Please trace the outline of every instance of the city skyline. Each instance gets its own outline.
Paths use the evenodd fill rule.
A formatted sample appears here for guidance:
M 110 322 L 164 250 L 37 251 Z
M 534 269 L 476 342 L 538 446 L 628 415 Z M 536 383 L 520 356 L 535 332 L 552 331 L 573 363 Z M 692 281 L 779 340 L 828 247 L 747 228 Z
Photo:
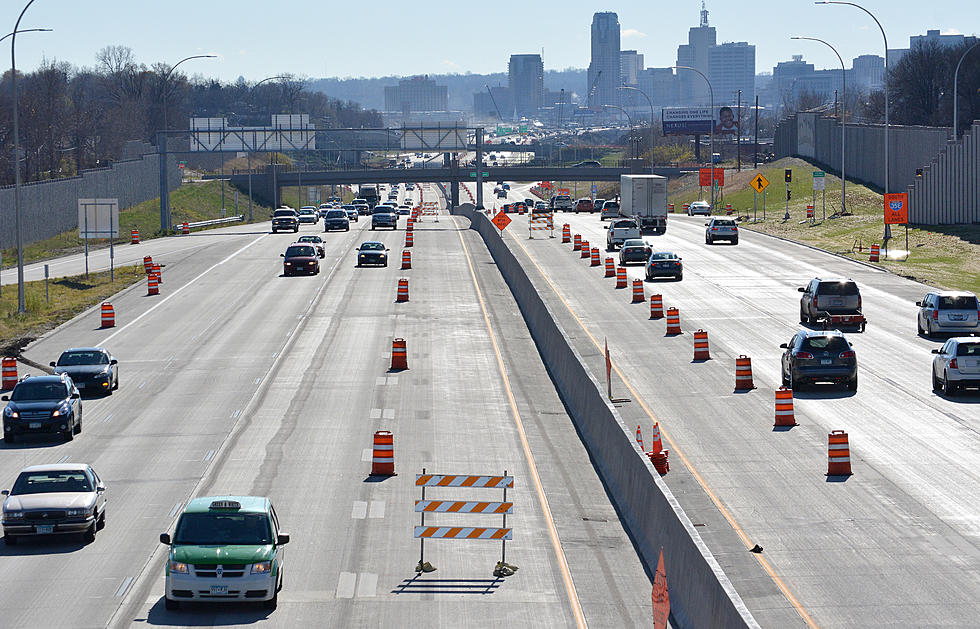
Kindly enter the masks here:
M 102 3 L 102 10 L 93 12 L 80 5 L 64 5 L 51 0 L 37 0 L 26 13 L 20 28 L 54 28 L 54 33 L 30 33 L 17 37 L 18 70 L 33 71 L 44 61 L 68 62 L 79 67 L 95 67 L 96 53 L 107 44 L 131 47 L 138 64 L 171 63 L 193 54 L 217 54 L 218 58 L 187 63 L 180 71 L 232 83 L 240 76 L 251 82 L 286 72 L 307 78 L 389 76 L 429 74 L 502 72 L 511 54 L 543 54 L 545 69 L 587 68 L 590 62 L 589 30 L 596 8 L 578 0 L 570 0 L 559 14 L 550 9 L 503 0 L 487 18 L 507 28 L 491 28 L 493 46 L 448 46 L 452 33 L 464 31 L 473 20 L 472 10 L 446 3 L 421 9 L 383 0 L 370 17 L 351 6 L 328 7 L 303 0 L 295 2 L 280 24 L 241 22 L 257 2 L 233 3 L 217 0 L 195 8 L 195 19 L 188 21 L 182 11 L 160 12 L 116 0 Z M 788 4 L 766 0 L 754 4 L 751 12 L 732 4 L 709 1 L 707 6 L 720 43 L 744 41 L 756 46 L 756 72 L 765 72 L 801 53 L 819 69 L 834 69 L 838 64 L 832 52 L 789 40 L 793 34 L 830 40 L 847 60 L 869 54 L 883 55 L 880 34 L 872 19 L 855 8 L 843 6 L 815 6 L 809 1 Z M 646 67 L 666 67 L 675 62 L 677 46 L 686 42 L 689 28 L 698 24 L 699 0 L 663 11 L 641 2 L 626 2 L 602 9 L 617 13 L 621 27 L 621 48 L 644 56 Z M 945 34 L 980 35 L 980 18 L 966 0 L 938 0 L 925 6 L 909 2 L 865 3 L 885 27 L 891 49 L 908 47 L 909 38 L 935 28 Z M 399 37 L 374 39 L 365 47 L 363 24 L 392 29 Z M 314 24 L 314 32 L 298 39 L 288 18 L 298 15 L 304 25 Z M 23 3 L 0 12 L 11 30 Z M 445 27 L 458 22 L 459 29 Z M 786 34 L 773 37 L 773 30 Z

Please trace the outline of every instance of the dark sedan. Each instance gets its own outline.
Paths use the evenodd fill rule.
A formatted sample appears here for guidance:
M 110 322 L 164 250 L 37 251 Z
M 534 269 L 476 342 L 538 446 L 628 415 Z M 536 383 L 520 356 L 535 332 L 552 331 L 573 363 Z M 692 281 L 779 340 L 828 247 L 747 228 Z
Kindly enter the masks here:
M 296 241 L 299 243 L 308 243 L 314 245 L 318 255 L 321 259 L 325 257 L 325 248 L 323 239 L 317 235 L 303 235 Z
M 288 247 L 285 253 L 281 254 L 283 258 L 283 274 L 287 276 L 300 273 L 315 275 L 320 272 L 319 259 L 315 248 L 312 243 L 294 243 Z
M 11 444 L 24 435 L 46 433 L 60 434 L 67 440 L 72 440 L 75 434 L 81 433 L 82 408 L 80 394 L 68 374 L 29 377 L 18 382 L 11 394 L 2 396 L 2 401 L 9 401 L 3 412 L 4 440 Z
M 117 361 L 105 348 L 71 348 L 63 352 L 57 362 L 49 363 L 55 375 L 64 373 L 70 376 L 76 388 L 82 391 L 111 395 L 112 391 L 118 388 L 118 374 Z
M 646 280 L 651 280 L 655 277 L 672 277 L 676 280 L 683 280 L 683 270 L 682 259 L 673 252 L 654 252 L 650 256 L 646 266 Z
M 855 350 L 840 331 L 825 331 L 799 330 L 789 343 L 784 343 L 779 346 L 784 349 L 781 368 L 783 384 L 795 390 L 801 390 L 806 386 L 822 382 L 842 384 L 851 391 L 857 391 L 857 364 Z
M 375 265 L 387 266 L 388 258 L 388 250 L 382 242 L 372 241 L 368 241 L 361 244 L 357 251 L 357 262 L 356 266 Z
M 637 262 L 646 263 L 650 257 L 651 249 L 643 239 L 628 239 L 623 242 L 619 257 L 620 265 L 624 266 L 632 262 Z
M 349 224 L 350 220 L 345 210 L 341 209 L 333 209 L 328 210 L 324 218 L 324 232 L 325 232 L 337 229 L 342 230 L 349 231 L 350 227 Z

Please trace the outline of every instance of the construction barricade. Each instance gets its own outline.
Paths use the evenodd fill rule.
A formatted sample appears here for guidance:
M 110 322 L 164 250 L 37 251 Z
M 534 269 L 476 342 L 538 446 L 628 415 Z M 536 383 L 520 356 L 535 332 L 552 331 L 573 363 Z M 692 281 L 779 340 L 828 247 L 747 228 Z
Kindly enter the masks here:
M 182 235 L 189 235 L 190 231 L 189 224 L 188 222 L 183 222 L 181 227 L 181 231 Z
M 2 357 L 2 390 L 11 390 L 16 386 L 18 379 L 17 360 L 13 357 Z
M 811 221 L 815 219 L 815 215 L 814 206 L 809 204 L 806 207 L 806 218 Z
M 562 244 L 569 243 L 571 240 L 571 235 L 570 228 L 569 224 L 564 224 L 562 228 Z
M 413 231 L 410 230 L 406 231 L 404 247 L 407 248 L 414 246 L 414 240 Z
M 674 213 L 675 211 L 675 207 L 673 203 L 669 203 L 668 206 L 668 213 Z
M 596 267 L 600 265 L 600 252 L 598 248 L 591 248 L 591 257 L 590 266 Z
M 575 234 L 573 238 L 573 251 L 580 251 L 582 243 L 582 238 L 580 234 Z
M 793 397 L 793 390 L 784 386 L 782 386 L 775 391 L 775 419 L 774 426 L 779 427 L 789 427 L 798 425 L 795 420 Z
M 581 242 L 580 257 L 582 259 L 588 259 L 591 255 L 591 246 L 588 240 L 584 240 Z
M 103 302 L 101 305 L 101 327 L 104 328 L 115 327 L 114 311 L 113 306 L 108 302 Z
M 415 569 L 417 573 L 434 571 L 435 567 L 424 559 L 424 540 L 429 539 L 501 540 L 501 558 L 493 569 L 493 575 L 499 577 L 510 576 L 517 570 L 516 566 L 506 563 L 506 541 L 512 539 L 512 529 L 507 527 L 507 516 L 514 512 L 514 504 L 507 501 L 507 490 L 514 488 L 514 478 L 505 471 L 502 476 L 481 476 L 428 474 L 423 467 L 422 474 L 416 475 L 416 486 L 421 488 L 421 499 L 416 501 L 414 511 L 420 514 L 420 525 L 414 528 L 414 537 L 420 541 L 420 558 Z M 501 527 L 426 526 L 425 515 L 435 513 L 476 514 L 502 516 Z M 481 489 L 499 489 L 503 491 L 501 502 L 462 500 L 430 500 L 426 498 L 426 488 L 446 487 Z
M 373 446 L 371 476 L 392 476 L 396 475 L 394 467 L 394 457 L 393 434 L 389 431 L 375 431 L 373 439 Z
M 411 252 L 407 250 L 403 250 L 402 254 L 401 265 L 401 269 L 403 270 L 412 269 Z
M 750 358 L 744 355 L 741 355 L 736 358 L 735 377 L 735 391 L 747 391 L 755 388 L 753 381 L 751 362 Z
M 615 277 L 616 273 L 615 263 L 613 258 L 607 257 L 605 260 L 605 277 Z
M 643 282 L 642 280 L 637 279 L 633 280 L 632 287 L 632 299 L 631 303 L 640 303 L 645 301 Z
M 390 370 L 408 370 L 407 359 L 407 345 L 405 339 L 401 338 L 395 338 L 393 340 L 391 356 L 391 365 Z
M 687 214 L 689 209 L 689 203 L 684 203 L 682 207 L 683 211 L 683 213 Z
M 155 273 L 150 273 L 147 278 L 147 296 L 159 295 L 159 283 L 157 277 Z
M 848 476 L 852 474 L 850 462 L 848 434 L 842 430 L 835 430 L 828 434 L 828 469 L 827 476 Z
M 143 261 L 145 274 L 149 275 L 153 269 L 153 262 L 151 256 L 144 256 Z
M 699 328 L 694 334 L 694 360 L 710 360 L 708 336 L 707 332 Z
M 542 213 L 532 213 L 529 218 L 529 239 L 533 239 L 536 231 L 541 235 L 545 235 L 550 238 L 554 238 L 554 225 L 552 213 L 548 212 Z
M 667 325 L 666 334 L 671 335 L 675 335 L 682 334 L 681 325 L 680 327 L 679 311 L 677 308 L 671 307 L 666 309 L 666 323 Z
M 663 318 L 664 314 L 663 308 L 662 295 L 658 294 L 653 294 L 650 299 L 650 319 L 658 319 Z
M 732 205 L 730 204 L 726 204 L 726 215 L 732 215 L 733 213 Z
M 627 288 L 627 273 L 625 267 L 619 266 L 616 271 L 616 289 Z
M 397 285 L 396 302 L 400 303 L 409 302 L 409 294 L 408 279 L 404 278 L 399 278 Z
M 872 244 L 870 248 L 869 259 L 870 262 L 880 262 L 880 245 L 876 243 L 877 244 Z
M 136 244 L 140 244 L 140 234 L 138 229 L 132 229 L 131 232 L 131 244 L 135 245 Z

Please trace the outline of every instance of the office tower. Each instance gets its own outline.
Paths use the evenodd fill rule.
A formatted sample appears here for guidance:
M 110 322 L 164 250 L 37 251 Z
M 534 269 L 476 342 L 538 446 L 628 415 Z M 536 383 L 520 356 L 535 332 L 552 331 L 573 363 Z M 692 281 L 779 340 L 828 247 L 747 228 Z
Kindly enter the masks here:
M 709 71 L 709 50 L 716 45 L 716 33 L 714 27 L 708 26 L 708 13 L 703 2 L 699 26 L 689 29 L 688 44 L 678 45 L 676 65 L 694 68 L 707 76 Z M 697 105 L 707 105 L 709 101 L 709 91 L 705 80 L 694 72 L 687 70 L 677 70 L 679 104 L 690 106 Z
M 631 86 L 637 86 L 639 73 L 644 69 L 644 56 L 635 50 L 623 50 L 620 54 L 620 83 Z
M 709 48 L 709 68 L 708 77 L 711 82 L 716 106 L 727 105 L 732 106 L 736 104 L 738 91 L 741 90 L 741 100 L 743 104 L 754 104 L 755 88 L 755 46 L 744 42 L 730 42 Z
M 388 86 L 384 87 L 385 101 L 385 110 L 389 112 L 400 112 L 406 115 L 412 112 L 443 111 L 448 111 L 448 86 L 439 86 L 427 76 L 416 76 L 409 79 L 400 80 L 398 86 Z
M 591 60 L 588 71 L 589 90 L 588 103 L 590 107 L 599 108 L 603 105 L 619 105 L 618 88 L 620 84 L 620 26 L 617 14 L 613 12 L 596 12 L 591 27 Z
M 511 55 L 508 66 L 508 84 L 513 101 L 513 113 L 516 118 L 534 116 L 542 105 L 542 98 L 544 89 L 543 76 L 544 72 L 542 57 L 538 54 L 517 54 Z M 501 112 L 506 116 L 512 112 Z

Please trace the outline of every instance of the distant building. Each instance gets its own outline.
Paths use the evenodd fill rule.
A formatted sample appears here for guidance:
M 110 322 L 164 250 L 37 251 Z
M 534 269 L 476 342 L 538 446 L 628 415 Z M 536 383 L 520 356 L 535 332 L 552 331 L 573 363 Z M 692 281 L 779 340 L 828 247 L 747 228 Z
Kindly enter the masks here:
M 744 42 L 730 42 L 709 48 L 708 76 L 714 93 L 714 102 L 718 105 L 736 105 L 738 92 L 741 91 L 741 101 L 743 105 L 754 101 L 755 91 L 755 46 Z
M 925 35 L 910 36 L 909 41 L 909 48 L 901 49 L 888 49 L 888 63 L 890 67 L 894 67 L 911 49 L 918 45 L 924 45 L 934 43 L 943 46 L 954 47 L 962 45 L 968 40 L 975 39 L 961 34 L 943 34 L 937 29 L 927 30 Z
M 644 69 L 644 56 L 635 50 L 624 50 L 620 52 L 620 83 L 631 86 L 638 86 L 638 74 Z
M 390 112 L 401 112 L 403 116 L 407 116 L 411 113 L 418 112 L 448 111 L 448 86 L 440 86 L 426 76 L 416 76 L 409 79 L 400 80 L 398 86 L 388 86 L 384 87 L 385 101 L 385 111 Z
M 638 88 L 647 94 L 656 109 L 677 104 L 678 100 L 677 92 L 678 88 L 677 81 L 677 76 L 672 68 L 646 68 L 638 74 Z M 659 116 L 660 111 L 655 111 L 655 115 Z
M 801 78 L 813 74 L 814 70 L 813 64 L 807 63 L 803 60 L 803 55 L 793 55 L 791 61 L 780 62 L 773 68 L 772 79 L 772 86 L 774 102 L 772 103 L 778 116 L 782 116 L 787 106 L 792 105 L 796 100 L 795 95 L 798 95 L 797 84 Z
M 513 103 L 512 111 L 515 118 L 534 116 L 543 103 L 544 85 L 543 81 L 544 73 L 542 57 L 538 54 L 517 54 L 511 55 L 508 67 L 508 85 Z M 502 112 L 506 116 L 510 112 Z
M 503 86 L 491 87 L 489 93 L 486 88 L 473 94 L 473 110 L 475 115 L 498 118 L 498 107 L 500 111 L 500 119 L 509 119 L 514 107 L 510 88 Z
M 692 67 L 707 76 L 709 72 L 709 50 L 716 45 L 716 33 L 714 27 L 708 26 L 708 12 L 702 3 L 699 26 L 689 29 L 688 44 L 678 45 L 676 65 L 681 66 Z M 678 101 L 684 105 L 707 105 L 709 101 L 709 89 L 703 78 L 690 70 L 678 70 L 677 76 L 678 84 Z
M 588 70 L 589 93 L 587 98 L 589 106 L 598 108 L 604 105 L 618 105 L 621 75 L 620 62 L 620 26 L 617 14 L 613 12 L 596 12 L 591 27 L 591 60 Z
M 848 74 L 848 80 L 850 85 L 865 92 L 869 92 L 882 90 L 884 85 L 884 58 L 877 55 L 862 55 L 853 59 L 852 64 L 852 69 Z

